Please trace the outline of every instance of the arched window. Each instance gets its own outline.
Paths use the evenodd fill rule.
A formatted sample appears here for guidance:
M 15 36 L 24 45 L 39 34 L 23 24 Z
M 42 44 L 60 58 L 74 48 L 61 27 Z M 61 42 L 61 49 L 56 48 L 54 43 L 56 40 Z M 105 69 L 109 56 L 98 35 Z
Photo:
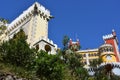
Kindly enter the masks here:
M 39 44 L 36 45 L 36 49 L 38 52 L 39 48 Z
M 108 47 L 107 49 L 107 53 L 109 51 Z
M 48 52 L 51 51 L 51 47 L 49 45 L 45 45 L 45 49 L 47 53 Z
M 106 52 L 106 48 L 104 48 L 103 52 Z

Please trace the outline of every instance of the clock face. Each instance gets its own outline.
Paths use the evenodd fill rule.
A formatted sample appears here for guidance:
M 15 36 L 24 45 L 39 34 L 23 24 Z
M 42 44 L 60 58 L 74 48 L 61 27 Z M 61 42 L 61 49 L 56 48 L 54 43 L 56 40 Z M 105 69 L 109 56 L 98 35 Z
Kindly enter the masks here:
M 108 60 L 111 60 L 112 58 L 112 56 L 110 55 L 106 55 L 106 59 Z

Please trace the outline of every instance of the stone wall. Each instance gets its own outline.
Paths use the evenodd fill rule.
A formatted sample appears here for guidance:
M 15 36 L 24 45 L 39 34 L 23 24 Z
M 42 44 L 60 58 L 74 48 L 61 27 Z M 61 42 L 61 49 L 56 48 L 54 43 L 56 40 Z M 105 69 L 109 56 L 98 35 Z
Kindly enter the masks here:
M 28 80 L 23 78 L 19 78 L 16 76 L 11 74 L 0 72 L 0 80 Z

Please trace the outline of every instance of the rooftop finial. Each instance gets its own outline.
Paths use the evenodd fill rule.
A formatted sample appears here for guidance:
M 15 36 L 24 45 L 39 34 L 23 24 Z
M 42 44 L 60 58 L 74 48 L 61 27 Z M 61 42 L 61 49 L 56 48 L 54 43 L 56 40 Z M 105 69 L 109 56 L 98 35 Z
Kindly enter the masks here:
M 114 28 L 113 30 L 112 28 L 112 32 L 115 32 Z
M 112 34 L 115 38 L 116 34 L 116 33 L 114 29 L 112 29 Z

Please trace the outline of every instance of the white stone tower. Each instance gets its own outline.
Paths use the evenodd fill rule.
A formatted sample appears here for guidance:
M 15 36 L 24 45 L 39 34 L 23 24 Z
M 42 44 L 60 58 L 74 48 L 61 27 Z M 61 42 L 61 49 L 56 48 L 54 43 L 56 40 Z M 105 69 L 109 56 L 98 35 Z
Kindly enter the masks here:
M 36 2 L 26 10 L 18 17 L 9 25 L 7 29 L 8 39 L 13 37 L 15 33 L 16 34 L 20 29 L 23 29 L 25 33 L 28 37 L 27 39 L 28 45 L 29 43 L 31 47 L 35 47 L 37 44 L 37 48 L 39 45 L 39 51 L 40 49 L 45 50 L 45 46 L 48 45 L 49 45 L 50 50 L 47 50 L 51 53 L 55 53 L 56 48 L 57 50 L 57 45 L 53 44 L 53 41 L 49 40 L 48 37 L 48 21 L 53 17 L 50 15 L 50 11 L 46 9 L 42 5 L 37 2 Z

